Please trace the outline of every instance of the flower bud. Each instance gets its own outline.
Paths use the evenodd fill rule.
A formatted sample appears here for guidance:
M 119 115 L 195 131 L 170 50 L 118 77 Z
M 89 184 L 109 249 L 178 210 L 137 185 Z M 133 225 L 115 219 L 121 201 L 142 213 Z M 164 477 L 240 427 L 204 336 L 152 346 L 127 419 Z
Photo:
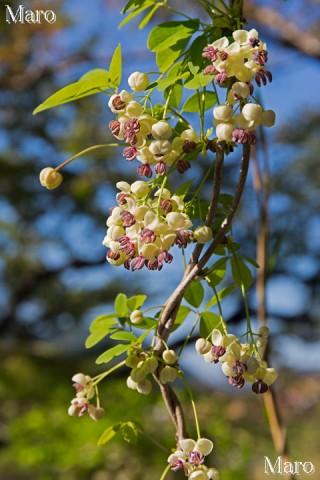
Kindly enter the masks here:
M 261 119 L 262 111 L 263 113 L 261 106 L 257 104 L 248 103 L 243 107 L 242 112 L 243 117 L 248 121 L 258 121 Z
M 152 154 L 153 155 L 158 158 L 167 155 L 171 152 L 172 148 L 171 143 L 167 140 L 156 140 L 152 141 L 149 147 L 149 149 Z
M 164 350 L 163 354 L 162 352 L 162 357 L 165 362 L 170 365 L 172 365 L 176 363 L 178 359 L 176 354 L 174 350 Z
M 276 116 L 274 111 L 272 110 L 267 110 L 263 112 L 261 116 L 261 124 L 266 127 L 271 127 L 275 124 Z
M 149 191 L 149 187 L 147 182 L 141 181 L 135 181 L 131 186 L 131 192 L 135 194 L 138 198 L 141 198 L 145 196 Z
M 128 83 L 132 90 L 136 92 L 145 90 L 145 89 L 149 84 L 149 82 L 148 75 L 144 73 L 139 72 L 135 72 L 130 75 L 128 79 Z
M 127 359 L 126 360 L 126 365 L 131 368 L 136 368 L 140 361 L 139 357 L 135 355 L 128 355 Z
M 146 379 L 141 382 L 138 382 L 137 389 L 138 392 L 142 394 L 147 395 L 151 392 L 152 388 L 152 384 L 151 384 L 150 380 Z
M 130 117 L 139 117 L 141 116 L 143 112 L 143 108 L 141 104 L 135 101 L 130 101 L 127 106 L 126 109 L 126 115 L 128 115 Z
M 126 384 L 127 382 L 127 387 L 131 389 L 136 390 L 138 385 L 138 383 L 132 380 L 131 376 L 130 375 L 127 379 Z
M 168 382 L 174 382 L 177 376 L 177 371 L 175 368 L 168 366 L 166 366 L 161 370 L 160 375 L 160 380 L 162 384 L 166 384 Z
M 135 367 L 137 368 L 133 368 L 131 372 L 131 378 L 134 382 L 139 383 L 144 381 L 146 377 L 146 371 L 144 367 L 139 367 L 141 368 Z
M 203 226 L 199 227 L 195 230 L 194 235 L 195 238 L 199 244 L 204 244 L 212 240 L 213 236 L 212 230 L 210 227 L 206 226 Z
M 232 141 L 232 134 L 234 130 L 234 125 L 229 123 L 219 123 L 216 127 L 216 134 L 218 139 L 221 140 L 228 141 Z
M 101 419 L 104 415 L 105 412 L 103 408 L 99 407 L 95 407 L 92 405 L 88 405 L 88 411 L 89 415 L 93 420 L 97 421 Z
M 209 480 L 219 480 L 220 478 L 218 470 L 214 468 L 209 468 L 207 471 L 207 475 Z
M 160 140 L 167 139 L 171 136 L 172 132 L 172 128 L 168 122 L 162 120 L 156 123 L 152 126 L 151 132 L 153 136 L 156 140 Z
M 203 355 L 211 351 L 212 345 L 209 341 L 203 338 L 199 338 L 196 342 L 195 346 L 197 353 Z
M 144 364 L 144 368 L 145 368 L 147 374 L 152 373 L 156 372 L 155 371 L 158 367 L 158 360 L 153 356 L 154 357 L 149 357 L 145 360 Z
M 57 188 L 61 183 L 63 179 L 62 175 L 54 169 L 51 167 L 47 167 L 41 170 L 39 177 L 40 181 L 40 182 L 43 187 L 45 187 L 50 190 Z
M 130 318 L 131 323 L 136 324 L 136 325 L 142 323 L 143 321 L 143 313 L 139 310 L 135 310 L 131 313 Z
M 220 105 L 216 107 L 215 107 L 213 111 L 213 114 L 214 118 L 220 122 L 229 122 L 232 118 L 233 114 L 233 110 L 231 106 L 227 105 Z

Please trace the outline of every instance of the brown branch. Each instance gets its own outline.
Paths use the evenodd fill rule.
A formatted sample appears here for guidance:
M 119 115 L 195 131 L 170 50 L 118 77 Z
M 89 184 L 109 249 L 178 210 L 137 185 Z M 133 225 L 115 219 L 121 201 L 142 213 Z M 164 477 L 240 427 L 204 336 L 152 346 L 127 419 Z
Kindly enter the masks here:
M 248 171 L 250 156 L 250 145 L 244 145 L 239 178 L 231 208 L 219 232 L 207 250 L 194 266 L 191 260 L 181 281 L 169 298 L 164 308 L 160 317 L 157 332 L 157 339 L 154 351 L 156 355 L 160 356 L 165 348 L 164 344 L 168 339 L 183 297 L 185 291 L 187 287 L 198 275 L 212 256 L 216 247 L 220 244 L 231 224 L 239 205 L 246 181 Z M 174 392 L 165 385 L 162 385 L 160 379 L 160 372 L 163 367 L 160 365 L 154 376 L 159 385 L 166 405 L 176 429 L 176 435 L 178 439 L 185 438 L 186 429 L 181 405 Z M 217 204 L 220 188 L 220 181 L 222 177 L 222 168 L 223 156 L 219 150 L 218 156 L 219 160 L 216 164 L 215 179 L 213 185 L 213 189 L 218 189 L 218 192 L 213 192 L 211 199 Z M 216 210 L 216 205 L 210 205 L 208 216 L 211 223 Z
M 276 31 L 278 36 L 282 42 L 291 47 L 300 51 L 306 55 L 320 59 L 320 38 L 307 31 L 302 30 L 287 18 L 283 17 L 279 12 L 267 7 L 263 7 L 259 5 L 255 5 L 253 1 L 247 0 L 245 3 L 245 10 L 244 14 L 246 18 Z

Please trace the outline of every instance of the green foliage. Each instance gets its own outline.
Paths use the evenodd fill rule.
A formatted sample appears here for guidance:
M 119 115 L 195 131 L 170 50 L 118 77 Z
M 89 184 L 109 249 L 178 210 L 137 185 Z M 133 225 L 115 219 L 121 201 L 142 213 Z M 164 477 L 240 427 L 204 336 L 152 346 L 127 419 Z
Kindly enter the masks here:
M 122 76 L 122 64 L 121 45 L 119 44 L 116 48 L 110 63 L 109 72 L 109 82 L 111 87 L 117 88 L 120 84 Z
M 180 327 L 185 320 L 192 311 L 190 308 L 190 307 L 182 305 L 182 306 L 179 307 L 178 313 L 175 320 L 173 327 L 173 331 Z
M 197 93 L 196 93 L 187 99 L 182 108 L 182 111 L 189 112 L 197 112 L 199 111 L 201 107 L 200 102 L 202 102 L 202 95 Z M 206 90 L 203 94 L 204 100 L 204 109 L 206 110 L 210 108 L 214 105 L 215 105 L 217 101 L 217 97 L 215 92 L 207 91 Z
M 90 327 L 90 334 L 86 340 L 85 344 L 86 348 L 91 348 L 99 342 L 110 333 L 115 331 L 114 327 L 118 324 L 117 319 L 114 318 L 114 314 L 109 315 L 101 315 L 96 318 L 92 323 Z
M 221 326 L 221 320 L 220 316 L 212 312 L 205 311 L 201 313 L 200 324 L 200 336 L 203 338 L 207 338 L 211 333 L 213 329 L 219 329 L 219 326 Z
M 251 271 L 250 270 L 240 258 L 234 255 L 231 259 L 231 264 L 232 274 L 235 284 L 239 287 L 249 288 L 251 285 L 253 280 Z
M 67 103 L 72 102 L 81 98 L 99 93 L 112 87 L 108 71 L 100 68 L 89 71 L 79 79 L 81 80 L 64 87 L 50 97 L 42 103 L 34 110 L 33 114 L 36 114 L 42 111 Z
M 235 290 L 236 286 L 237 285 L 231 285 L 229 286 L 224 288 L 220 290 L 217 294 L 217 296 L 212 297 L 212 298 L 207 304 L 204 308 L 208 309 L 215 305 L 223 299 L 229 295 Z
M 192 281 L 188 286 L 185 291 L 184 295 L 184 299 L 191 305 L 196 308 L 200 307 L 204 297 L 204 289 L 200 281 Z
M 131 345 L 132 344 L 128 343 L 126 344 L 119 344 L 115 346 L 110 348 L 98 357 L 96 361 L 97 364 L 108 363 L 114 358 L 121 355 L 129 349 Z
M 119 293 L 115 299 L 114 304 L 114 306 L 115 312 L 118 317 L 118 318 L 122 318 L 127 317 L 129 312 L 128 313 L 127 300 L 128 300 L 125 294 L 123 293 Z
M 219 285 L 225 276 L 226 272 L 227 264 L 227 259 L 225 258 L 220 258 L 210 269 L 210 273 L 206 274 L 206 279 L 210 287 L 215 287 Z
M 127 298 L 127 306 L 131 311 L 141 308 L 141 305 L 142 307 L 144 303 L 147 298 L 147 296 L 145 295 L 137 295 L 132 297 L 131 296 L 128 300 Z

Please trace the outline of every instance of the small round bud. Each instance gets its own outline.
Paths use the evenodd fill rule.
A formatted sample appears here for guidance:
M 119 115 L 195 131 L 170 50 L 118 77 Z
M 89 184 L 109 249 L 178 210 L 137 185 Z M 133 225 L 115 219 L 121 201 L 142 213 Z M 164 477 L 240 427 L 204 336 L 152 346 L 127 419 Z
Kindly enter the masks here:
M 130 75 L 128 79 L 128 83 L 132 90 L 136 92 L 145 90 L 145 89 L 149 84 L 149 82 L 148 75 L 144 73 L 139 72 L 135 72 Z
M 51 167 L 47 167 L 41 170 L 39 177 L 40 181 L 40 182 L 43 187 L 45 187 L 50 190 L 57 188 L 61 183 L 63 179 L 62 175 L 54 169 Z
M 172 365 L 176 363 L 177 361 L 177 356 L 174 350 L 164 350 L 163 354 L 162 352 L 162 357 L 165 362 L 170 365 Z
M 228 141 L 232 141 L 232 134 L 234 130 L 234 125 L 229 123 L 219 123 L 216 127 L 216 134 L 218 139 L 221 140 Z
M 93 420 L 97 421 L 101 419 L 104 415 L 105 412 L 103 408 L 99 407 L 95 407 L 92 405 L 88 405 L 88 411 L 89 415 Z
M 248 103 L 243 107 L 242 112 L 243 117 L 248 121 L 259 121 L 261 117 L 263 111 L 260 105 L 256 104 Z
M 147 182 L 141 181 L 138 180 L 131 184 L 131 192 L 137 196 L 139 198 L 141 198 L 145 196 L 149 191 L 149 187 Z
M 146 379 L 143 381 L 138 383 L 137 387 L 137 391 L 142 394 L 147 395 L 151 392 L 152 388 L 152 384 L 151 384 L 150 380 Z
M 143 322 L 143 313 L 139 310 L 135 310 L 131 313 L 130 318 L 131 323 L 138 325 L 139 324 Z
M 145 368 L 147 374 L 152 373 L 156 372 L 155 371 L 158 367 L 158 360 L 153 356 L 154 357 L 149 357 L 145 360 L 144 364 L 144 368 Z
M 136 368 L 140 361 L 138 357 L 139 356 L 133 355 L 129 355 L 126 360 L 126 365 L 131 368 Z
M 199 338 L 196 342 L 195 346 L 197 353 L 203 355 L 211 351 L 212 345 L 209 341 L 203 338 Z
M 139 383 L 145 380 L 146 376 L 146 371 L 143 366 L 142 368 L 140 368 L 136 367 L 132 369 L 131 374 L 131 378 L 134 382 Z
M 271 127 L 275 124 L 276 116 L 274 111 L 272 110 L 267 110 L 263 112 L 261 118 L 261 124 L 266 127 Z
M 215 119 L 221 122 L 229 122 L 232 118 L 233 114 L 233 110 L 231 106 L 227 105 L 219 105 L 213 109 L 213 115 Z
M 172 132 L 172 128 L 168 122 L 162 120 L 156 123 L 152 126 L 151 132 L 153 136 L 156 140 L 168 139 L 171 136 Z
M 166 384 L 168 382 L 174 382 L 177 376 L 177 371 L 175 368 L 168 366 L 166 366 L 161 370 L 160 375 L 160 380 L 162 384 Z
M 212 240 L 213 236 L 212 230 L 210 227 L 206 226 L 203 226 L 199 227 L 195 230 L 194 235 L 195 238 L 199 244 L 204 244 Z
M 73 416 L 78 416 L 78 410 L 79 410 L 77 406 L 75 405 L 70 405 L 70 407 L 68 409 L 68 415 Z
M 127 387 L 131 389 L 136 390 L 138 385 L 137 382 L 133 381 L 130 375 L 127 379 L 126 384 L 127 382 Z
M 220 478 L 218 470 L 214 468 L 209 468 L 207 471 L 207 473 L 208 479 L 213 480 L 219 480 Z

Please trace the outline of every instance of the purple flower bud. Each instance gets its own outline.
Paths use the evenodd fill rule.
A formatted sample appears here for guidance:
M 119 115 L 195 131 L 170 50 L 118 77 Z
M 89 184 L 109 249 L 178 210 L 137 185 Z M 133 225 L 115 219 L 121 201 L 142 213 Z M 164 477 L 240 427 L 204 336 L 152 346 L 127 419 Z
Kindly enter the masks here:
M 190 163 L 188 161 L 182 160 L 178 160 L 177 165 L 176 163 L 176 168 L 179 173 L 182 174 L 191 167 Z
M 111 132 L 114 136 L 118 136 L 120 132 L 121 126 L 120 122 L 114 120 L 109 122 L 109 128 Z
M 138 172 L 140 176 L 144 176 L 148 178 L 151 178 L 152 176 L 152 170 L 149 164 L 142 164 L 137 168 L 137 172 Z
M 142 269 L 144 265 L 145 261 L 144 257 L 140 256 L 133 258 L 130 263 L 131 270 L 134 271 L 140 269 Z
M 154 170 L 156 174 L 163 175 L 165 175 L 166 171 L 166 167 L 164 163 L 165 162 L 160 161 L 154 166 Z
M 240 389 L 241 388 L 244 386 L 245 382 L 245 381 L 241 375 L 240 376 L 234 377 L 226 377 L 228 378 L 228 382 L 230 385 Z
M 120 215 L 122 219 L 123 225 L 125 227 L 129 227 L 135 224 L 136 222 L 134 215 L 129 212 L 125 210 L 121 212 Z
M 182 147 L 183 152 L 187 154 L 192 152 L 196 147 L 196 143 L 194 141 L 186 139 Z
M 264 382 L 261 380 L 257 380 L 252 386 L 252 391 L 257 394 L 262 394 L 268 391 L 268 385 Z
M 132 146 L 124 148 L 122 155 L 122 156 L 126 157 L 127 162 L 128 161 L 130 161 L 134 160 L 137 154 L 137 150 L 135 147 Z

